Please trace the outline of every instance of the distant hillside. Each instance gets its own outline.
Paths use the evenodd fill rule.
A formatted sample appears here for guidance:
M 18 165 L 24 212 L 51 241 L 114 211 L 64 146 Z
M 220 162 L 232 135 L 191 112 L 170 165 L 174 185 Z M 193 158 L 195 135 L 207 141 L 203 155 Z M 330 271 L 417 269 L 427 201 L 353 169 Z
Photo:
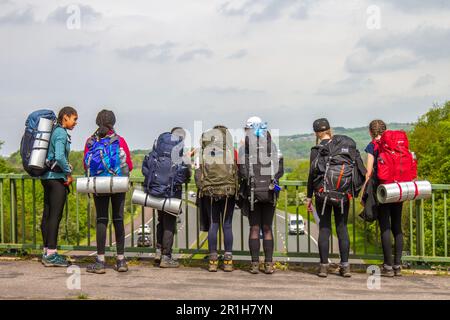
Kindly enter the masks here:
M 308 159 L 311 147 L 315 144 L 316 140 L 315 135 L 311 133 L 312 134 L 301 134 L 289 136 L 284 136 L 280 137 L 280 148 L 285 158 L 292 159 Z M 334 134 L 340 134 L 349 136 L 355 140 L 360 151 L 363 151 L 371 139 L 368 132 L 368 126 L 366 127 L 353 128 L 349 129 L 340 127 L 333 128 Z M 411 124 L 391 123 L 387 125 L 389 129 L 410 131 L 414 126 Z

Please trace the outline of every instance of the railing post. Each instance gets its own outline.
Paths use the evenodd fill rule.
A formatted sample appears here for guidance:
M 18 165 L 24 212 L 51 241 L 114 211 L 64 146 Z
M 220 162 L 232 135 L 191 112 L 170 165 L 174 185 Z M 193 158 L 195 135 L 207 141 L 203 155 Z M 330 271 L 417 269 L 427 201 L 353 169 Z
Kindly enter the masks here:
M 421 214 L 421 201 L 416 199 L 415 204 L 416 224 L 416 255 L 419 256 L 425 255 L 424 254 L 422 246 L 422 236 L 423 238 L 422 230 L 423 218 Z
M 3 184 L 4 182 L 2 177 L 0 180 L 0 227 L 1 243 L 5 243 L 4 230 L 4 207 L 3 188 Z
M 188 249 L 190 248 L 189 241 L 189 214 L 188 193 L 189 192 L 188 187 L 188 183 L 185 183 L 185 233 L 186 249 Z
M 36 249 L 37 242 L 36 235 L 37 229 L 36 222 L 37 224 L 36 214 L 37 216 L 36 201 L 36 181 L 34 178 L 32 181 L 32 190 L 33 214 L 33 237 L 32 242 L 33 240 L 33 245 Z

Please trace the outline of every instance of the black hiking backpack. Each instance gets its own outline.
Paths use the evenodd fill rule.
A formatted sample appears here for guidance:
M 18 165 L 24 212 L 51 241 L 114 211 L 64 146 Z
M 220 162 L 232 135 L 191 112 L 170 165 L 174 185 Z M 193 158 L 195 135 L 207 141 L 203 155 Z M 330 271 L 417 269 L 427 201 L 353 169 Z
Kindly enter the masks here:
M 365 169 L 359 151 L 356 147 L 355 141 L 349 137 L 342 135 L 335 135 L 329 142 L 324 145 L 319 145 L 312 148 L 318 150 L 318 155 L 312 164 L 314 177 L 313 183 L 316 198 L 324 202 L 323 209 L 327 203 L 340 206 L 343 213 L 344 204 L 352 198 L 357 197 L 364 183 L 365 177 Z
M 276 206 L 276 200 L 277 194 L 274 190 L 274 178 L 278 170 L 274 168 L 279 165 L 278 152 L 277 148 L 272 142 L 269 134 L 267 137 L 257 137 L 253 135 L 248 135 L 245 140 L 245 169 L 248 180 L 250 195 L 249 199 L 251 207 L 253 208 L 255 202 L 264 203 L 272 203 Z

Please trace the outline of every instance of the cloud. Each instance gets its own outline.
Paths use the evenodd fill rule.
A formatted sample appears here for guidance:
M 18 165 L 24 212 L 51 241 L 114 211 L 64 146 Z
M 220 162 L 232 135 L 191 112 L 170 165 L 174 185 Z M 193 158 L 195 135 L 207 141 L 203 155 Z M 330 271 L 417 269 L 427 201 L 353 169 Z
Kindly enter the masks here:
M 423 87 L 428 86 L 435 83 L 436 82 L 436 78 L 432 75 L 428 74 L 424 75 L 423 75 L 418 78 L 413 85 L 413 88 L 419 88 Z
M 218 9 L 219 13 L 228 16 L 240 16 L 247 17 L 250 22 L 267 22 L 276 20 L 283 16 L 283 13 L 287 10 L 295 10 L 291 17 L 295 19 L 305 19 L 308 15 L 309 8 L 313 3 L 313 1 L 307 0 L 300 1 L 296 0 L 262 0 L 258 1 L 252 0 L 231 0 L 223 3 Z
M 447 0 L 425 0 L 427 1 L 421 0 L 394 0 L 396 1 L 388 0 L 381 0 L 405 12 L 412 13 L 419 13 L 425 11 L 429 11 L 450 10 L 450 2 Z
M 71 6 L 60 6 L 50 13 L 47 19 L 48 22 L 52 22 L 66 24 L 68 19 L 75 13 L 69 10 Z M 102 18 L 102 14 L 94 9 L 90 5 L 85 5 L 79 4 L 81 5 L 74 5 L 79 8 L 80 18 L 82 23 L 91 23 Z
M 352 77 L 333 83 L 327 82 L 322 83 L 317 92 L 318 95 L 329 96 L 338 96 L 347 95 L 367 90 L 374 87 L 374 81 L 370 78 Z
M 128 48 L 122 49 L 117 49 L 116 53 L 122 58 L 135 61 L 147 61 L 152 62 L 163 63 L 168 61 L 172 59 L 172 49 L 177 46 L 175 43 L 167 42 L 159 45 L 155 44 L 151 44 L 134 46 Z
M 77 45 L 67 46 L 58 47 L 57 50 L 64 53 L 89 53 L 93 51 L 98 45 L 99 43 L 98 42 L 94 43 L 85 45 L 81 44 Z
M 423 61 L 432 61 L 440 59 L 448 59 L 450 56 L 450 29 L 445 28 L 425 27 L 419 27 L 410 32 L 398 33 L 394 34 L 385 32 L 381 33 L 373 33 L 360 39 L 357 44 L 354 52 L 347 57 L 346 62 L 346 66 L 347 70 L 354 73 L 387 71 L 401 69 L 409 67 Z
M 197 58 L 198 57 L 210 58 L 213 56 L 213 52 L 211 50 L 207 49 L 194 49 L 196 50 L 191 50 L 184 53 L 179 56 L 177 60 L 179 62 L 188 62 L 193 60 Z
M 248 89 L 237 87 L 216 87 L 212 86 L 214 87 L 204 87 L 199 90 L 200 92 L 209 94 L 226 95 L 256 95 L 263 94 L 266 92 L 262 90 L 256 90 Z
M 32 8 L 25 8 L 27 9 L 18 10 L 14 11 L 2 16 L 0 16 L 0 25 L 27 25 L 35 23 L 35 19 Z
M 239 50 L 228 56 L 227 59 L 240 59 L 246 57 L 248 54 L 247 50 L 243 49 L 242 49 L 240 50 Z

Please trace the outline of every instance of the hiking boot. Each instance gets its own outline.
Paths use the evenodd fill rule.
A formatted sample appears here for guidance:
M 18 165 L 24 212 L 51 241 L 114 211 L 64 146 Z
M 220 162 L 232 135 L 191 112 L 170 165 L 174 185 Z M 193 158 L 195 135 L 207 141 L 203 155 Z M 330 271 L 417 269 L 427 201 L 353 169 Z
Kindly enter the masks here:
M 339 273 L 342 277 L 346 278 L 350 278 L 352 276 L 350 270 L 350 265 L 348 264 L 344 265 L 340 265 L 339 268 Z
M 402 275 L 402 267 L 400 266 L 395 266 L 393 267 L 394 275 L 394 276 L 399 277 L 403 276 Z
M 259 262 L 252 262 L 250 272 L 252 274 L 258 274 L 259 272 Z
M 274 266 L 273 262 L 266 262 L 264 265 L 264 273 L 270 275 L 268 274 L 273 274 L 275 270 L 274 271 Z
M 172 257 L 172 256 L 163 255 L 161 259 L 160 266 L 160 268 L 179 268 L 179 263 L 175 260 Z
M 217 254 L 210 254 L 209 259 L 208 271 L 211 272 L 217 272 L 218 270 L 218 258 Z
M 154 260 L 156 264 L 160 264 L 161 263 L 161 259 L 162 255 L 161 249 L 156 249 L 155 256 Z
M 234 271 L 232 256 L 233 255 L 225 255 L 224 260 L 224 269 L 222 269 L 226 272 L 230 272 Z
M 117 259 L 116 262 L 116 264 L 114 268 L 117 272 L 121 273 L 126 272 L 128 272 L 128 266 L 126 260 L 127 259 Z
M 87 266 L 87 267 L 86 271 L 89 273 L 104 274 L 106 273 L 105 266 L 105 261 L 101 261 L 97 259 L 96 259 L 95 263 Z
M 326 278 L 328 276 L 329 264 L 320 264 L 318 274 L 318 276 L 322 278 Z
M 391 278 L 395 276 L 395 274 L 394 269 L 390 266 L 383 265 L 381 269 L 381 276 L 385 277 L 389 277 Z
M 45 267 L 68 267 L 71 265 L 70 264 L 66 259 L 66 258 L 62 256 L 57 253 L 53 253 L 55 254 L 45 256 L 42 258 L 42 262 Z

